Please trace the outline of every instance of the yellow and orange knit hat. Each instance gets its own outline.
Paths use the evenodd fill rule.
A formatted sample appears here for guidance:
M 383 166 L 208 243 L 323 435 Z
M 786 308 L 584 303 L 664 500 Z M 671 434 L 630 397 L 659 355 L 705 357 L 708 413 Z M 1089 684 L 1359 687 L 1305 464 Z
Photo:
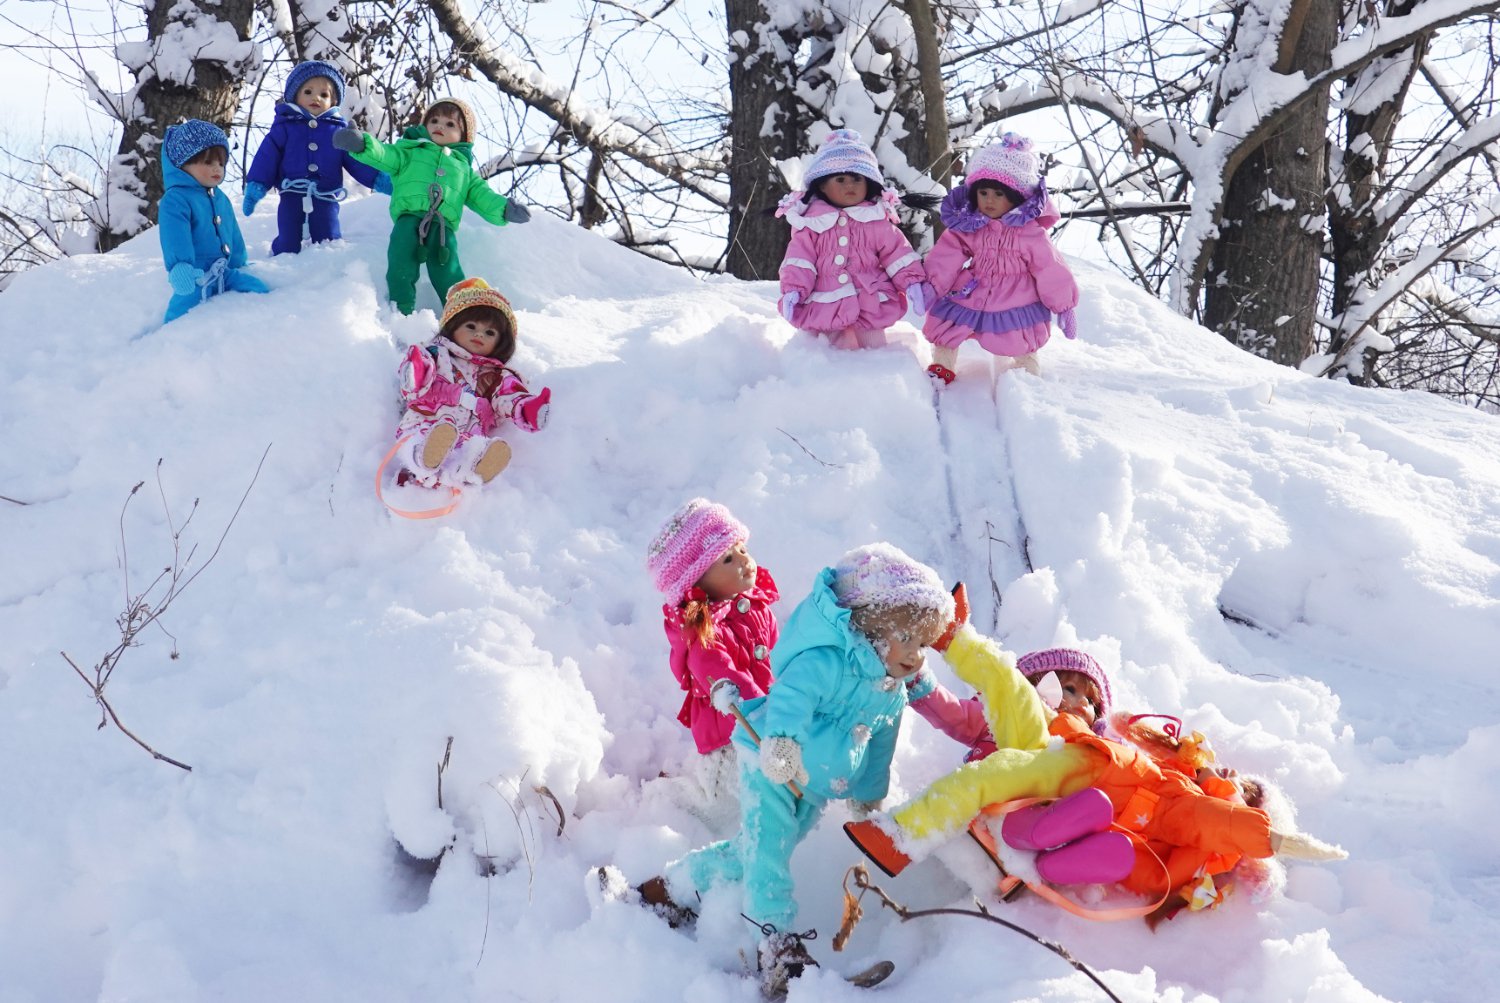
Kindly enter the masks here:
M 456 283 L 448 290 L 439 327 L 446 329 L 450 321 L 463 311 L 473 307 L 491 307 L 502 313 L 509 324 L 512 337 L 518 336 L 518 327 L 514 313 L 508 300 L 481 278 L 469 278 Z
M 462 141 L 472 143 L 476 138 L 476 120 L 472 108 L 463 100 L 452 97 L 444 97 L 433 102 L 424 110 L 422 119 L 423 123 L 431 116 L 433 109 L 440 105 L 451 105 L 459 110 L 464 132 Z

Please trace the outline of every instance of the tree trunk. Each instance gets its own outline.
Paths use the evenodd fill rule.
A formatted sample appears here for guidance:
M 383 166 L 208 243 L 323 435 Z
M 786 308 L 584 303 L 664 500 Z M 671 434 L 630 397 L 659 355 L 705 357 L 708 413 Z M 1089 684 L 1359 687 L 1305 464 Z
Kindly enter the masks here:
M 1327 179 L 1326 128 L 1329 110 L 1329 89 L 1325 86 L 1300 105 L 1277 131 L 1243 160 L 1226 187 L 1220 231 L 1205 278 L 1204 324 L 1249 351 L 1285 365 L 1298 366 L 1311 352 L 1314 344 L 1323 230 L 1321 223 Z M 1282 72 L 1317 73 L 1331 65 L 1331 51 L 1338 34 L 1338 5 L 1324 0 L 1298 0 L 1289 16 L 1284 44 Z
M 914 30 L 917 52 L 917 67 L 922 98 L 924 131 L 926 146 L 923 161 L 927 172 L 942 189 L 948 189 L 951 179 L 952 165 L 941 63 L 941 40 L 930 0 L 906 0 L 906 9 Z
M 121 102 L 130 112 L 107 181 L 105 204 L 99 218 L 99 250 L 107 251 L 154 224 L 163 185 L 158 153 L 166 127 L 194 117 L 212 122 L 229 132 L 238 105 L 242 80 L 258 61 L 258 49 L 249 39 L 254 0 L 150 0 L 147 5 L 147 38 L 145 43 L 118 46 L 117 55 L 136 75 L 137 85 Z M 204 30 L 216 21 L 229 25 L 241 44 L 234 53 L 214 58 L 197 58 Z
M 379 64 L 369 41 L 368 25 L 351 19 L 345 0 L 288 0 L 293 23 L 294 56 L 298 61 L 321 60 L 337 66 L 345 77 L 347 91 L 341 109 L 356 128 L 382 136 L 389 130 L 390 111 L 380 97 L 380 87 L 372 80 L 372 70 Z
M 728 272 L 742 279 L 775 279 L 790 236 L 787 224 L 771 215 L 786 185 L 774 163 L 800 154 L 792 81 L 795 41 L 783 38 L 770 29 L 763 0 L 725 0 L 730 47 L 730 126 Z

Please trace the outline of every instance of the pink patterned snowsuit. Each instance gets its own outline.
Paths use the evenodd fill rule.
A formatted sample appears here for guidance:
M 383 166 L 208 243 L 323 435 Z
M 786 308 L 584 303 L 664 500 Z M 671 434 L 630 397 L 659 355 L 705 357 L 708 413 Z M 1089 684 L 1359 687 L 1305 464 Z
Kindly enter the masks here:
M 399 455 L 403 466 L 425 483 L 435 475 L 415 460 L 429 431 L 441 422 L 456 426 L 458 435 L 453 451 L 436 473 L 445 482 L 468 479 L 468 469 L 506 419 L 529 431 L 537 431 L 541 425 L 527 417 L 532 410 L 524 406 L 535 399 L 515 372 L 498 360 L 472 354 L 447 337 L 440 334 L 424 346 L 411 346 L 400 369 L 401 393 L 406 409 L 395 432 L 395 438 L 412 437 Z
M 923 333 L 933 345 L 955 348 L 972 338 L 993 355 L 1019 357 L 1036 351 L 1049 340 L 1052 316 L 1074 310 L 1080 297 L 1077 283 L 1046 233 L 1061 217 L 1053 201 L 1045 196 L 1039 211 L 1020 214 L 1014 211 L 995 221 L 967 208 L 967 190 L 960 186 L 944 202 L 942 216 L 946 229 L 926 258 L 925 269 L 936 296 L 924 323 Z
M 906 289 L 926 279 L 921 259 L 898 226 L 893 197 L 841 209 L 815 196 L 810 204 L 802 203 L 800 192 L 783 199 L 777 215 L 784 215 L 794 231 L 779 271 L 781 292 L 799 294 L 790 319 L 798 329 L 828 335 L 831 341 L 848 331 L 853 337 L 870 331 L 882 336 L 872 344 L 884 344 L 883 331 L 904 316 L 907 308 Z

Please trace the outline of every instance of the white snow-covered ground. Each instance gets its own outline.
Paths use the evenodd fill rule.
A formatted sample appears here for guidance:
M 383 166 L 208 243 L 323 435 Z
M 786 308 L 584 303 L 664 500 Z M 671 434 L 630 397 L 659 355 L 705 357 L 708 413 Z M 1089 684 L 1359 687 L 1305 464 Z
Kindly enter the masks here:
M 698 280 L 547 217 L 499 231 L 473 218 L 462 227 L 466 267 L 511 294 L 521 320 L 519 369 L 555 393 L 550 427 L 515 438 L 513 466 L 438 522 L 392 518 L 373 496 L 373 474 L 390 440 L 399 349 L 431 334 L 432 314 L 401 318 L 383 308 L 384 199 L 345 205 L 346 244 L 267 261 L 274 206 L 243 224 L 270 296 L 224 296 L 159 329 L 167 288 L 153 233 L 107 256 L 74 258 L 22 275 L 0 299 L 1 496 L 0 539 L 0 1001 L 755 1000 L 739 959 L 753 939 L 731 893 L 710 894 L 694 936 L 625 903 L 590 904 L 587 869 L 611 861 L 637 881 L 712 835 L 666 796 L 664 782 L 690 755 L 643 550 L 665 514 L 693 494 L 725 501 L 752 528 L 751 551 L 780 581 L 785 618 L 821 568 L 851 546 L 886 539 L 972 587 L 978 623 L 1016 650 L 1075 644 L 1101 657 L 1122 707 L 1176 713 L 1211 736 L 1224 762 L 1275 778 L 1309 830 L 1350 850 L 1344 864 L 1290 866 L 1281 892 L 1164 924 L 1090 924 L 1033 899 L 995 908 L 1071 949 L 1127 1001 L 1441 1001 L 1482 998 L 1500 961 L 1495 771 L 1500 765 L 1500 424 L 1439 400 L 1317 381 L 1244 355 L 1115 278 L 1082 265 L 1081 340 L 1048 345 L 1042 378 L 1012 372 L 993 384 L 983 358 L 966 353 L 938 424 L 915 331 L 887 350 L 843 355 L 794 337 L 773 311 L 773 285 Z M 1052 954 L 997 926 L 959 917 L 899 922 L 873 905 L 845 954 L 831 952 L 844 869 L 856 860 L 836 805 L 795 857 L 799 902 L 825 969 L 794 985 L 792 1000 L 1095 1000 L 1103 994 Z M 201 568 L 269 447 L 263 467 L 216 557 L 121 663 L 106 692 L 126 726 L 193 772 L 154 761 L 100 716 L 63 650 L 86 670 L 116 642 L 123 602 L 173 560 L 172 526 Z M 912 716 L 901 737 L 892 793 L 911 793 L 955 764 L 962 751 Z M 882 885 L 910 906 L 965 905 L 969 889 L 936 859 Z M 899 972 L 871 997 L 835 978 L 882 956 Z M 454 843 L 433 874 L 412 863 Z

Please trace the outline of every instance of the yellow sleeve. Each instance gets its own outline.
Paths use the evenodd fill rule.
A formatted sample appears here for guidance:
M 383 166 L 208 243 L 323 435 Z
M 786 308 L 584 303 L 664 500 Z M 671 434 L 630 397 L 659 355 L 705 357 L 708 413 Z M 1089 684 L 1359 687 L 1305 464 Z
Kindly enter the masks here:
M 1048 723 L 1050 716 L 1035 689 L 1016 668 L 1014 656 L 1000 647 L 998 643 L 966 625 L 959 630 L 945 653 L 945 657 L 960 678 L 975 688 L 982 698 L 986 716 L 998 748 L 1042 749 L 1049 740 Z

